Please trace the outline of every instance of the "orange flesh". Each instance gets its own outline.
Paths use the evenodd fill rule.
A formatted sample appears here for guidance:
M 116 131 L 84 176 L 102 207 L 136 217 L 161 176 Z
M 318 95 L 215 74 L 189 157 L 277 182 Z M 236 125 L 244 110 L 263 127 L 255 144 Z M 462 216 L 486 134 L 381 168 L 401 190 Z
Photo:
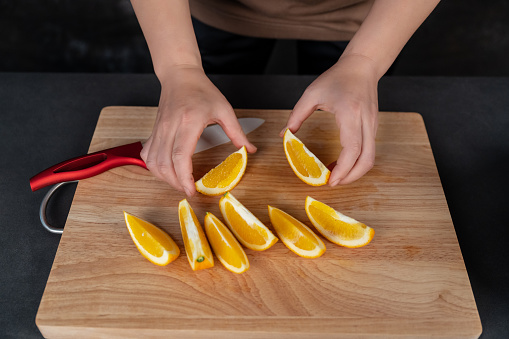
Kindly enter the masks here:
M 265 230 L 260 228 L 254 229 L 242 218 L 231 203 L 228 200 L 225 204 L 225 211 L 232 228 L 233 228 L 240 238 L 245 239 L 250 239 L 249 242 L 255 245 L 264 245 L 266 242 L 266 240 L 269 236 Z
M 130 220 L 129 225 L 132 231 L 133 235 L 141 246 L 153 255 L 157 257 L 163 256 L 165 250 L 172 250 L 176 245 L 170 241 L 165 233 L 154 225 L 146 221 L 130 215 L 128 215 L 128 219 Z
M 226 187 L 237 177 L 241 170 L 243 164 L 242 159 L 242 155 L 238 153 L 234 153 L 229 156 L 220 164 L 209 172 L 202 178 L 202 182 L 205 187 L 209 187 L 211 188 L 215 187 L 222 188 Z
M 292 163 L 300 174 L 307 177 L 318 178 L 322 175 L 322 171 L 316 162 L 314 158 L 308 155 L 305 150 L 305 146 L 300 142 L 296 140 L 291 140 L 287 142 L 287 147 L 288 153 L 291 159 Z
M 146 249 L 150 249 L 149 252 L 153 255 L 157 257 L 161 257 L 164 253 L 164 248 L 168 246 L 167 244 L 162 244 L 162 246 L 159 246 L 159 242 L 160 243 L 166 239 L 160 238 L 161 241 L 157 241 L 154 236 L 156 234 L 152 234 L 141 229 L 135 229 L 135 227 L 132 227 L 133 232 L 136 239 L 141 246 Z
M 333 209 L 327 206 L 323 206 L 319 205 L 319 207 L 315 206 L 315 202 L 309 206 L 309 210 L 315 220 L 324 228 L 329 232 L 335 235 L 340 237 L 345 240 L 354 240 L 359 239 L 363 237 L 365 233 L 366 225 L 361 223 L 350 224 L 340 220 L 333 217 L 336 213 Z
M 209 214 L 206 218 L 205 225 L 207 235 L 217 257 L 226 261 L 234 267 L 240 268 L 246 263 L 242 260 L 245 256 L 245 255 L 242 249 L 238 244 L 232 234 L 228 230 L 215 216 Z
M 272 223 L 278 225 L 278 229 L 285 229 L 284 233 L 286 238 L 287 238 L 294 243 L 296 247 L 306 250 L 310 251 L 315 249 L 317 245 L 315 241 L 315 236 L 306 229 L 302 227 L 300 227 L 300 223 L 295 219 L 282 213 L 278 210 L 275 209 L 271 211 Z

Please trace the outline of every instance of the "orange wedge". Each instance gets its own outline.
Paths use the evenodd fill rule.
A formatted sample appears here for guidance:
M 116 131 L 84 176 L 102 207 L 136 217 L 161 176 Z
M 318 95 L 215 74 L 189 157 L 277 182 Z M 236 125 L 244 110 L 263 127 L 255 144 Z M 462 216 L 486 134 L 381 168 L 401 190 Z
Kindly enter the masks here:
M 133 241 L 141 254 L 152 263 L 161 266 L 165 266 L 174 260 L 179 256 L 180 252 L 179 248 L 170 236 L 160 228 L 146 221 L 132 215 L 124 211 L 124 215 L 127 228 Z
M 331 207 L 308 196 L 305 203 L 305 210 L 311 222 L 322 235 L 332 242 L 345 247 L 354 248 L 365 246 L 372 240 L 375 232 L 372 228 L 335 210 Z
M 224 267 L 230 271 L 236 273 L 242 273 L 248 270 L 250 266 L 248 259 L 242 247 L 230 231 L 217 217 L 212 214 L 207 212 L 204 223 L 205 232 L 215 254 Z
M 326 249 L 324 244 L 318 236 L 307 226 L 295 218 L 281 210 L 268 205 L 269 216 L 272 224 L 279 237 L 286 246 L 297 255 L 306 258 L 315 258 L 319 257 L 324 253 Z
M 193 271 L 209 268 L 214 266 L 213 256 L 208 242 L 204 232 L 193 210 L 186 199 L 184 199 L 179 202 L 178 212 L 182 235 L 188 260 Z
M 227 225 L 238 240 L 246 247 L 253 250 L 260 251 L 266 250 L 276 243 L 278 240 L 268 228 L 245 207 L 230 193 L 226 193 L 219 201 L 220 210 Z
M 195 183 L 196 189 L 200 193 L 211 196 L 221 195 L 233 189 L 240 181 L 245 171 L 247 164 L 247 152 L 244 145 L 241 149 L 231 154 L 221 163 L 207 173 Z
M 330 174 L 329 169 L 311 152 L 308 149 L 288 128 L 284 134 L 284 148 L 287 159 L 292 169 L 297 176 L 298 177 L 307 184 L 314 186 L 321 186 L 327 184 Z

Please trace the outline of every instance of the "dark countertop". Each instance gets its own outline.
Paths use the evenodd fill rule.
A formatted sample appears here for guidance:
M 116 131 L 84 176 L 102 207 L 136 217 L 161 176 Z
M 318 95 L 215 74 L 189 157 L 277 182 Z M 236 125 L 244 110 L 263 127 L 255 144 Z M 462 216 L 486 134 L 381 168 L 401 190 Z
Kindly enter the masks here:
M 57 248 L 60 237 L 44 230 L 40 224 L 38 214 L 40 203 L 48 188 L 32 193 L 27 179 L 43 169 L 68 158 L 86 153 L 101 109 L 111 105 L 156 106 L 159 98 L 159 85 L 155 76 L 138 74 L 36 74 L 0 73 L 0 134 L 1 138 L 0 185 L 0 338 L 41 338 L 35 323 L 35 317 Z M 509 78 L 384 77 L 379 84 L 380 111 L 408 111 L 421 113 L 424 119 L 483 325 L 482 338 L 509 338 L 509 193 Z M 218 76 L 210 76 L 235 108 L 291 109 L 313 77 L 305 76 Z M 69 186 L 49 202 L 49 220 L 56 225 L 64 225 L 75 188 Z

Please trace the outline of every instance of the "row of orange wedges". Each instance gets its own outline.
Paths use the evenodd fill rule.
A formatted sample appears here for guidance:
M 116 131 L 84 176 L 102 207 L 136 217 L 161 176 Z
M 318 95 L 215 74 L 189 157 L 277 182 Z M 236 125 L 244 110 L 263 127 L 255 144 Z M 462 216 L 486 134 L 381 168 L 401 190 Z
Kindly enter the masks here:
M 243 273 L 249 269 L 249 260 L 241 245 L 252 250 L 261 251 L 268 249 L 278 241 L 278 237 L 230 193 L 226 193 L 219 201 L 220 211 L 227 225 L 210 212 L 206 213 L 204 223 L 205 233 L 189 202 L 185 199 L 180 201 L 178 209 L 181 231 L 188 260 L 192 269 L 197 270 L 214 267 L 214 260 L 212 250 L 226 269 L 236 273 Z M 368 226 L 342 214 L 331 207 L 308 196 L 305 202 L 305 211 L 314 227 L 326 238 L 332 242 L 345 247 L 360 247 L 369 243 L 374 235 L 374 230 Z M 124 212 L 126 224 L 132 239 L 142 255 L 154 264 L 164 266 L 176 259 L 180 253 L 178 246 L 166 232 L 150 223 Z M 270 221 L 278 236 L 289 249 L 301 257 L 310 258 L 320 257 L 326 250 L 325 244 L 308 226 L 278 208 L 268 206 Z

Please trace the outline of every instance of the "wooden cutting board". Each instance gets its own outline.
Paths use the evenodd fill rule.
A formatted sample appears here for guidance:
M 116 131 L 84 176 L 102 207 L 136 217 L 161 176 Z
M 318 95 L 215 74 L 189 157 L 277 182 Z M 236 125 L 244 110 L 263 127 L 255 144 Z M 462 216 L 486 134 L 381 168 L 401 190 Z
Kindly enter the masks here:
M 49 338 L 93 337 L 138 338 L 305 338 L 454 337 L 477 338 L 481 332 L 481 323 L 422 118 L 416 113 L 380 113 L 375 167 L 354 184 L 334 188 L 307 186 L 295 176 L 285 158 L 282 141 L 278 134 L 285 125 L 289 111 L 267 110 L 237 110 L 238 117 L 261 117 L 267 121 L 247 137 L 258 147 L 258 153 L 249 156 L 247 169 L 242 181 L 231 193 L 270 228 L 267 204 L 280 208 L 312 227 L 304 211 L 305 196 L 309 195 L 374 228 L 376 232 L 373 241 L 363 248 L 349 249 L 337 246 L 324 239 L 327 249 L 322 258 L 304 259 L 292 253 L 281 241 L 265 252 L 246 251 L 252 268 L 242 275 L 229 272 L 217 260 L 214 268 L 192 272 L 185 255 L 177 214 L 178 201 L 186 197 L 141 168 L 133 166 L 117 168 L 79 183 L 35 322 L 43 335 Z M 106 107 L 101 113 L 89 152 L 149 138 L 157 109 L 152 107 Z M 180 246 L 181 256 L 166 267 L 155 266 L 141 256 L 129 236 L 123 217 L 124 210 L 151 222 L 166 230 Z M 331 114 L 316 111 L 305 123 L 296 135 L 326 164 L 336 160 L 339 153 L 338 132 Z M 229 143 L 194 155 L 195 178 L 199 178 L 236 149 Z M 188 199 L 201 222 L 207 210 L 221 218 L 218 205 L 219 197 L 198 196 Z

